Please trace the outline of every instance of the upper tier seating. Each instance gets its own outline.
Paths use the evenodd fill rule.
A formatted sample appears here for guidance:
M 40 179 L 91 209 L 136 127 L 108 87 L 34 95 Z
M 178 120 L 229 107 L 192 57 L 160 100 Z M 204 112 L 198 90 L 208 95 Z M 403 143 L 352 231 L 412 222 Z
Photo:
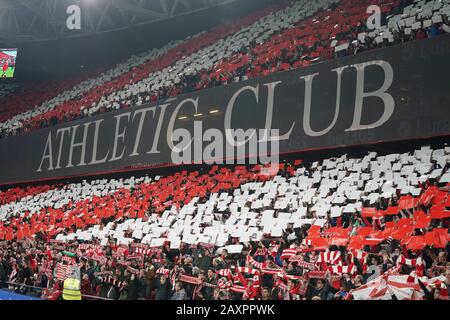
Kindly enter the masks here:
M 16 84 L 0 84 L 0 99 L 1 99 L 6 96 L 14 92 L 19 86 Z
M 233 25 L 226 25 L 215 28 L 209 32 L 199 34 L 188 38 L 183 41 L 174 41 L 160 49 L 154 49 L 137 56 L 133 56 L 127 61 L 97 76 L 78 83 L 74 88 L 65 88 L 56 95 L 51 91 L 45 91 L 49 94 L 53 94 L 53 98 L 39 102 L 38 106 L 28 106 L 27 111 L 15 114 L 12 118 L 1 124 L 0 130 L 8 134 L 16 132 L 21 132 L 54 123 L 64 118 L 68 121 L 81 116 L 80 110 L 84 107 L 90 107 L 93 102 L 97 103 L 104 94 L 109 94 L 114 91 L 137 81 L 150 74 L 173 64 L 184 56 L 188 56 L 199 49 L 223 38 L 250 24 L 273 11 L 287 4 L 266 8 L 249 16 L 234 22 Z M 10 101 L 0 102 L 0 108 L 12 109 Z M 124 106 L 119 104 L 108 105 L 108 110 L 114 110 Z M 27 121 L 32 121 L 33 125 L 23 124 Z M 47 123 L 41 121 L 44 114 Z M 36 117 L 40 118 L 33 121 Z
M 40 99 L 19 103 L 18 111 L 8 111 L 0 120 L 0 136 L 30 131 L 39 128 L 112 110 L 131 107 L 171 96 L 269 74 L 274 72 L 301 67 L 329 59 L 413 40 L 419 40 L 450 32 L 449 16 L 450 12 L 449 0 L 416 1 L 408 0 L 379 0 L 375 1 L 329 0 L 314 1 L 298 0 L 266 8 L 228 25 L 218 27 L 185 40 L 172 43 L 159 50 L 153 50 L 138 57 L 132 57 L 126 62 L 96 77 L 84 81 L 44 102 Z M 366 11 L 369 6 L 374 4 L 380 7 L 384 17 L 380 29 L 368 30 L 366 24 L 369 15 Z M 13 101 L 0 102 L 0 109 L 15 110 Z M 39 105 L 34 108 L 30 103 Z

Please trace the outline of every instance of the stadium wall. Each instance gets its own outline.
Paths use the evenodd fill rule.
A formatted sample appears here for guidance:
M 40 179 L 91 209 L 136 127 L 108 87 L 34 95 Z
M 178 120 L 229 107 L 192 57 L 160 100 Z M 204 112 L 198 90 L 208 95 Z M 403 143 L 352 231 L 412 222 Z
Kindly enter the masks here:
M 175 128 L 186 128 L 194 132 L 194 121 L 201 122 L 202 130 L 215 128 L 224 133 L 226 129 L 259 129 L 268 128 L 279 129 L 281 135 L 279 152 L 283 154 L 305 150 L 423 138 L 450 134 L 450 94 L 448 78 L 450 71 L 450 34 L 423 41 L 413 42 L 321 63 L 309 67 L 273 74 L 268 76 L 183 95 L 156 103 L 118 111 L 59 125 L 20 136 L 11 137 L 0 141 L 0 185 L 32 181 L 130 170 L 136 168 L 167 165 L 172 162 L 168 138 Z M 195 113 L 203 116 L 193 117 Z M 179 120 L 184 115 L 187 119 Z

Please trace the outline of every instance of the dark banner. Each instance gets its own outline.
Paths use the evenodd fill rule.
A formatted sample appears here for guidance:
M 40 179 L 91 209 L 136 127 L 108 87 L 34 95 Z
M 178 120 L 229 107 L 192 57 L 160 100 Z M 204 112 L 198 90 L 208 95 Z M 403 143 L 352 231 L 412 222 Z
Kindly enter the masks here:
M 278 141 L 280 153 L 444 135 L 450 133 L 450 36 L 446 35 L 424 41 L 414 42 L 364 53 L 314 65 L 310 67 L 275 74 L 265 77 L 183 95 L 156 103 L 113 112 L 6 139 L 0 141 L 0 185 L 53 178 L 96 174 L 175 163 L 182 158 L 183 162 L 241 158 L 243 154 L 237 151 L 221 152 L 216 147 L 222 145 L 226 151 L 233 141 L 233 129 L 241 129 L 246 132 L 256 129 L 256 135 L 248 135 L 248 156 L 255 156 L 255 150 L 250 147 L 251 141 L 258 141 L 258 150 L 266 148 L 275 152 L 272 142 Z M 267 134 L 262 130 L 278 129 L 278 133 Z M 190 133 L 189 141 L 182 137 Z

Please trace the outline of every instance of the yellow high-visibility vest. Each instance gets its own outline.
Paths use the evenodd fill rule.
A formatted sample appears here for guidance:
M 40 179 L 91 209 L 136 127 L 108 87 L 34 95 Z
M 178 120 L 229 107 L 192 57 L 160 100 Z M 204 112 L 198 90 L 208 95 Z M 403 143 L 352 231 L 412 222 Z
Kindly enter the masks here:
M 81 300 L 80 280 L 72 278 L 67 278 L 64 282 L 63 292 L 63 296 L 62 294 L 64 300 Z

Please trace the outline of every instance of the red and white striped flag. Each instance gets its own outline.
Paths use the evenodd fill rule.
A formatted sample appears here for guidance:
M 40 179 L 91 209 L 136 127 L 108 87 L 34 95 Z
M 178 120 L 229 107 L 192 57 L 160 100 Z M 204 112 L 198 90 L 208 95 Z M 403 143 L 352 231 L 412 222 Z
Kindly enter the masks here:
M 56 279 L 62 281 L 63 281 L 70 275 L 71 267 L 67 265 L 61 264 L 63 263 L 58 263 L 56 267 Z
M 100 255 L 95 254 L 91 256 L 91 259 L 99 262 L 103 264 L 107 262 L 107 258 L 105 256 L 101 255 Z

